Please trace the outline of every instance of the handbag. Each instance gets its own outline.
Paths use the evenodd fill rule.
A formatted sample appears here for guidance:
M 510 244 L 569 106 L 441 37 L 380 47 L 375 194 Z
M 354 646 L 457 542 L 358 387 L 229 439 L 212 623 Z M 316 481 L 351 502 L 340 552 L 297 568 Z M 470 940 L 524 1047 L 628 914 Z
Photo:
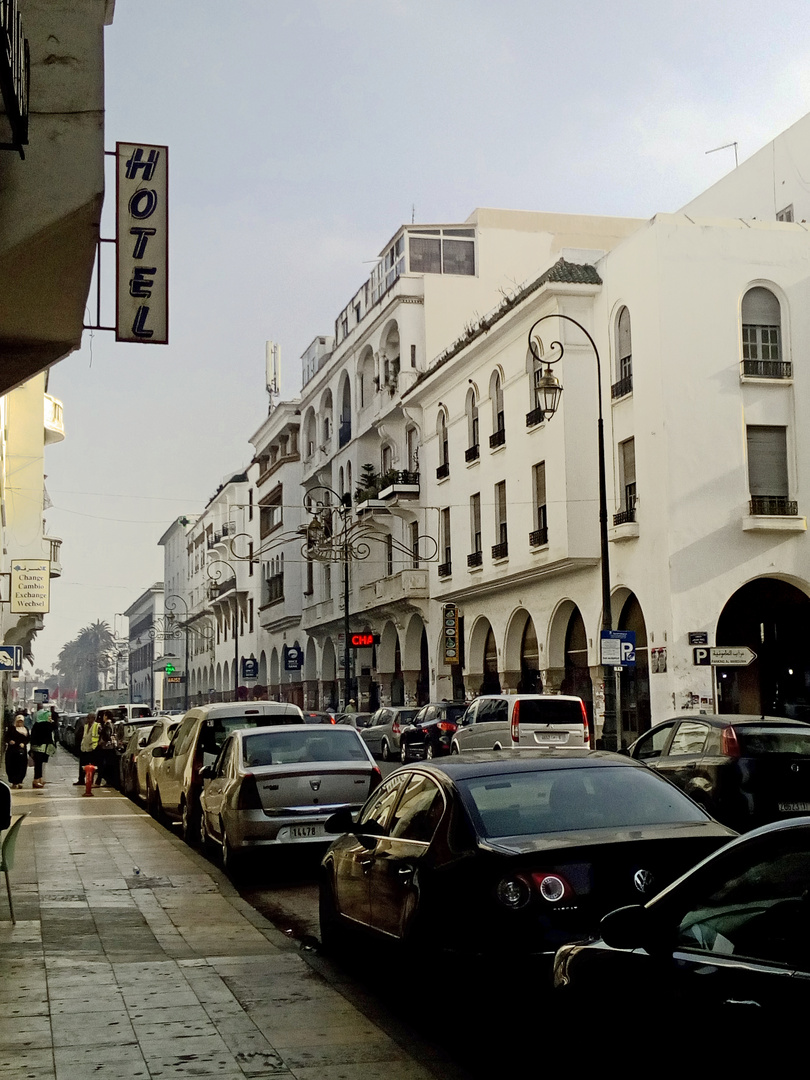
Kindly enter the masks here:
M 56 744 L 50 743 L 46 746 L 45 751 L 48 756 L 49 757 L 53 756 L 56 752 Z

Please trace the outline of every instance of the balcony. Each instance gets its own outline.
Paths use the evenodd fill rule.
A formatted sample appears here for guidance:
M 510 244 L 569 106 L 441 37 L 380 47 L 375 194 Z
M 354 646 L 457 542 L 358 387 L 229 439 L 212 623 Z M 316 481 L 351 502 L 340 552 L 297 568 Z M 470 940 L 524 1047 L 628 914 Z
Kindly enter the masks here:
M 785 496 L 756 495 L 751 497 L 749 504 L 749 516 L 743 519 L 743 531 L 774 531 L 802 532 L 806 531 L 806 518 L 798 515 L 798 503 Z
M 493 545 L 491 550 L 492 558 L 496 560 L 504 559 L 508 557 L 508 542 L 506 541 Z
M 44 394 L 44 414 L 45 444 L 47 445 L 63 441 L 65 437 L 63 421 L 63 405 L 61 401 L 48 394 Z
M 62 573 L 61 560 L 61 551 L 62 539 L 53 537 L 43 537 L 45 543 L 49 545 L 50 577 L 55 578 L 60 577 Z
M 505 445 L 506 439 L 506 433 L 505 428 L 499 428 L 490 436 L 489 443 L 491 449 L 496 449 Z
M 633 381 L 632 374 L 630 374 L 611 385 L 611 397 L 614 400 L 627 396 L 632 393 L 633 387 Z
M 441 480 L 446 479 L 449 475 L 449 462 L 444 462 L 437 467 L 436 474 L 437 480 Z
M 526 414 L 526 426 L 531 427 L 536 426 L 544 422 L 545 418 L 544 410 L 540 407 L 537 407 Z
M 378 497 L 383 501 L 398 497 L 403 498 L 418 498 L 420 490 L 419 472 L 399 471 L 385 475 L 386 486 L 380 489 Z
M 399 572 L 360 587 L 361 607 L 365 610 L 381 604 L 418 599 L 426 599 L 428 595 L 428 571 L 422 568 L 406 568 Z
M 749 505 L 749 515 L 754 516 L 781 516 L 794 517 L 798 515 L 798 502 L 790 500 L 785 496 L 752 496 Z
M 226 594 L 236 589 L 236 578 L 232 577 L 223 582 L 213 583 L 209 586 L 209 590 L 208 594 L 211 601 L 216 601 Z
M 438 565 L 438 576 L 441 578 L 445 578 L 451 576 L 451 563 L 450 561 Z
M 636 515 L 635 504 L 633 506 L 617 513 L 613 515 L 613 525 L 618 526 L 636 522 Z
M 284 599 L 284 576 L 283 572 L 266 579 L 262 606 L 273 604 Z
M 531 547 L 540 547 L 548 544 L 548 531 L 547 527 L 543 527 L 530 532 L 529 537 L 529 543 Z
M 482 566 L 483 558 L 483 552 L 480 550 L 468 554 L 467 559 L 467 565 L 469 569 L 477 568 Z
M 479 444 L 477 443 L 465 450 L 465 461 L 468 463 L 478 461 L 480 456 Z
M 792 363 L 784 361 L 749 359 L 743 359 L 743 377 L 754 378 L 784 380 L 792 378 Z

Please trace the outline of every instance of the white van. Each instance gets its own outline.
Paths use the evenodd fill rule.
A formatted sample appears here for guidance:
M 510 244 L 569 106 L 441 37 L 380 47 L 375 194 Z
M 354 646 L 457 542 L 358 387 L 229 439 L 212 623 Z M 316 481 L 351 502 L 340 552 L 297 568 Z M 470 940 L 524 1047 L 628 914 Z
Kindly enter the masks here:
M 544 747 L 590 747 L 588 719 L 584 703 L 580 697 L 561 695 L 516 694 L 512 695 L 484 695 L 474 700 L 468 707 L 460 721 L 452 743 L 451 753 L 473 750 L 522 749 Z

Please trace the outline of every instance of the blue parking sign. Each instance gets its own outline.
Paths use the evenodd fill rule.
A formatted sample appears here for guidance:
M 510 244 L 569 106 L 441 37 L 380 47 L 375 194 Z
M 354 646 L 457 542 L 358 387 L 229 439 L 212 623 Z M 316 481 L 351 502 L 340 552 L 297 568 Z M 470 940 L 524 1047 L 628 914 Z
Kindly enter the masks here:
M 635 666 L 636 660 L 635 654 L 636 642 L 636 636 L 634 631 L 610 631 L 601 631 L 601 662 L 603 666 L 624 667 L 630 667 Z

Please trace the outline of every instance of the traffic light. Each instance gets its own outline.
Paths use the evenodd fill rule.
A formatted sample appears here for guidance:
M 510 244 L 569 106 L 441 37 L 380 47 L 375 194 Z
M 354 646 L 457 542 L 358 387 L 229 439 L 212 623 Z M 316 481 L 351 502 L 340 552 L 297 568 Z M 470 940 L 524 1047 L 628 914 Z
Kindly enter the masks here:
M 167 663 L 165 669 L 166 675 L 170 675 L 174 673 L 176 669 L 174 665 L 170 663 Z

